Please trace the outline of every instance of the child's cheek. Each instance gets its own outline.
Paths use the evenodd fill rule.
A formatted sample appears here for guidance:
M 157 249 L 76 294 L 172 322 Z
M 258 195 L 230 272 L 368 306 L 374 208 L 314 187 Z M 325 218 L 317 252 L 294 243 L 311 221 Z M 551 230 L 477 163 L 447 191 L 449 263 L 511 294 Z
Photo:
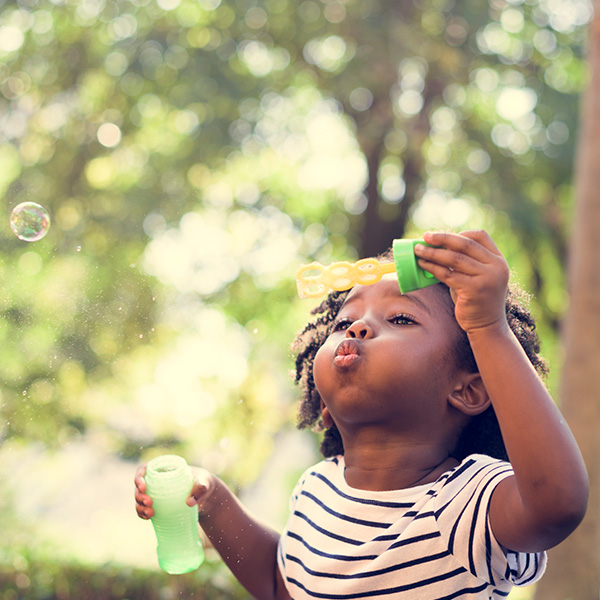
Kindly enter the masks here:
M 326 387 L 327 371 L 327 364 L 328 360 L 327 357 L 332 353 L 327 347 L 327 342 L 320 347 L 315 356 L 313 372 L 313 376 L 316 388 L 321 395 L 325 391 Z

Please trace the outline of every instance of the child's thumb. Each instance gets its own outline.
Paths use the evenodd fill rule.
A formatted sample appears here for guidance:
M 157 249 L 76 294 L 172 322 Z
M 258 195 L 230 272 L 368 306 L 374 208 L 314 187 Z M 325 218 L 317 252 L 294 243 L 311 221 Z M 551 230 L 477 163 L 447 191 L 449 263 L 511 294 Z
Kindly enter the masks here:
M 458 296 L 454 288 L 450 288 L 450 294 L 454 304 L 456 304 Z
M 194 482 L 191 490 L 186 502 L 187 502 L 188 506 L 195 506 L 199 504 L 208 493 L 210 485 L 209 473 L 203 469 L 193 468 L 194 476 Z
M 205 494 L 206 494 L 207 490 L 206 486 L 196 483 L 194 484 L 186 502 L 187 502 L 188 506 L 194 506 L 198 504 Z

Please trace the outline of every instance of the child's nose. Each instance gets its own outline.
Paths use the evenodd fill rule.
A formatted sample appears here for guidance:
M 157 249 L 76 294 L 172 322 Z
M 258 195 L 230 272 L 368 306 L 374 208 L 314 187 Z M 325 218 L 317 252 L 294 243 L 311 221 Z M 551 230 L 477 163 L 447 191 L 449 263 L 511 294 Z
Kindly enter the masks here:
M 365 321 L 361 320 L 357 320 L 350 325 L 346 331 L 346 336 L 350 338 L 356 338 L 363 339 L 372 336 L 372 329 Z

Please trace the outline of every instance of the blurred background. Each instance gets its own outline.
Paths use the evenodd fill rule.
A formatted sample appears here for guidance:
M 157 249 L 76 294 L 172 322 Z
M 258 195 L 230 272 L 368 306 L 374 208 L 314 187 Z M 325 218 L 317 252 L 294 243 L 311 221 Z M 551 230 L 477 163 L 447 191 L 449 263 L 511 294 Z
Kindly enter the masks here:
M 384 251 L 395 237 L 417 237 L 426 229 L 486 228 L 506 255 L 520 284 L 531 294 L 545 355 L 554 366 L 548 384 L 555 394 L 562 361 L 558 334 L 568 301 L 564 269 L 573 202 L 573 162 L 581 91 L 585 83 L 584 46 L 592 11 L 589 0 L 139 0 L 3 0 L 0 9 L 0 599 L 246 598 L 213 553 L 196 573 L 174 578 L 157 569 L 153 528 L 135 516 L 132 479 L 137 465 L 161 453 L 176 453 L 221 475 L 261 517 L 280 528 L 286 519 L 288 496 L 298 475 L 318 457 L 316 434 L 296 431 L 291 341 L 318 301 L 297 299 L 294 274 L 300 263 L 360 258 Z M 19 240 L 11 228 L 11 210 L 23 201 L 39 203 L 52 219 L 46 236 L 36 241 Z M 533 598 L 529 589 L 511 593 L 511 599 Z

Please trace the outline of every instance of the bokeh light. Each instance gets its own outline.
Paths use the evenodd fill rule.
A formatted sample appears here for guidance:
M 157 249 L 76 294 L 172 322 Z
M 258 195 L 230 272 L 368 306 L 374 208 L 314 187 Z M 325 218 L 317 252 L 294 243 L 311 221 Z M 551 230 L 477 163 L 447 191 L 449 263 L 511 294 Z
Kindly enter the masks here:
M 97 135 L 98 140 L 104 147 L 112 148 L 116 146 L 120 143 L 121 139 L 121 130 L 116 124 L 112 123 L 104 123 L 98 128 Z

